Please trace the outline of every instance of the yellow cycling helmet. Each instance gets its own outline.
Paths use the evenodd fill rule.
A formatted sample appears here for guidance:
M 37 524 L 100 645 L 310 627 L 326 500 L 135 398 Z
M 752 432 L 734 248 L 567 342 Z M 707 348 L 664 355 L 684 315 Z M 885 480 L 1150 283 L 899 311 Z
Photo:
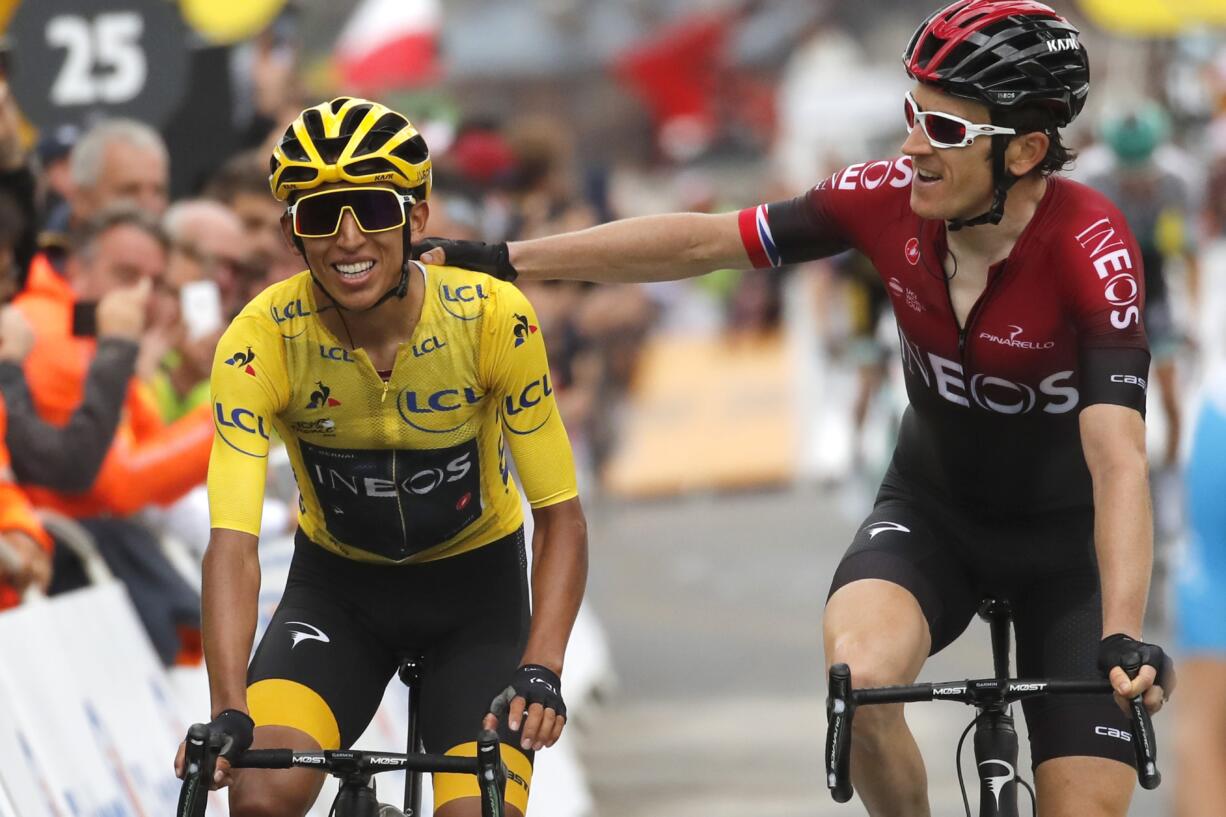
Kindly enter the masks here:
M 428 198 L 431 186 L 431 162 L 427 145 L 419 132 L 406 117 L 378 103 L 359 98 L 339 97 L 304 110 L 290 125 L 271 156 L 269 181 L 272 193 L 279 201 L 285 201 L 296 191 L 312 189 L 327 183 L 341 181 L 357 184 L 388 182 L 413 192 L 420 201 Z

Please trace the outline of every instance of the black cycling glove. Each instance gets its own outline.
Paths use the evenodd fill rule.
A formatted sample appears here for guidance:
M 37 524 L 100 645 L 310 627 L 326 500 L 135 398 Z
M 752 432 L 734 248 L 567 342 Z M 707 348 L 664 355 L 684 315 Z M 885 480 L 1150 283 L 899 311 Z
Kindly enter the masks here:
M 218 714 L 208 725 L 210 737 L 214 740 L 221 738 L 219 755 L 231 762 L 250 747 L 253 740 L 254 723 L 249 715 L 234 709 L 228 709 Z
M 488 243 L 477 241 L 455 240 L 436 237 L 427 237 L 413 245 L 411 255 L 415 259 L 428 250 L 436 248 L 442 248 L 446 255 L 445 264 L 488 274 L 505 281 L 514 281 L 519 274 L 509 260 L 509 250 L 506 242 Z
M 1130 677 L 1134 677 L 1142 665 L 1153 666 L 1157 673 L 1155 684 L 1163 687 L 1165 693 L 1169 694 L 1171 690 L 1168 684 L 1173 673 L 1173 663 L 1160 646 L 1138 641 L 1122 633 L 1116 633 L 1102 639 L 1099 646 L 1097 664 L 1101 672 L 1108 676 L 1111 669 L 1118 666 L 1124 669 Z
M 547 667 L 534 664 L 527 664 L 520 667 L 513 676 L 511 683 L 492 703 L 490 711 L 500 718 L 514 697 L 523 697 L 528 707 L 535 703 L 540 704 L 546 709 L 551 709 L 560 717 L 565 717 L 567 710 L 561 695 L 560 677 Z

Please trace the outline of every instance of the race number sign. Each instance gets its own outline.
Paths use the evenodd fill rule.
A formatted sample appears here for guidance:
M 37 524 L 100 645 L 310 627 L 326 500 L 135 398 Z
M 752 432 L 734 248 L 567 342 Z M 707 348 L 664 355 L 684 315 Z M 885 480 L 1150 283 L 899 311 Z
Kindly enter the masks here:
M 96 116 L 127 116 L 159 127 L 180 107 L 187 84 L 188 62 L 184 27 L 175 4 L 163 0 L 23 0 L 9 29 L 13 44 L 11 84 L 23 113 L 41 129 L 68 122 L 83 123 Z

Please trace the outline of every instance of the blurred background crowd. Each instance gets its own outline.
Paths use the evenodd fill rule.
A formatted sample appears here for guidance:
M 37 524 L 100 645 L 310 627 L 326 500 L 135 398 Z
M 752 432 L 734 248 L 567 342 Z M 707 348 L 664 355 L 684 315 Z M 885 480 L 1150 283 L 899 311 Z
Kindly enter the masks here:
M 896 155 L 903 136 L 902 97 L 908 82 L 897 60 L 908 35 L 937 0 L 628 0 L 616 4 L 594 0 L 0 0 L 0 383 L 6 426 L 0 472 L 0 606 L 16 606 L 28 585 L 55 595 L 90 583 L 98 562 L 126 585 L 159 656 L 168 664 L 199 661 L 197 560 L 209 534 L 203 485 L 214 424 L 206 386 L 217 340 L 229 320 L 260 290 L 301 270 L 301 260 L 281 237 L 281 207 L 267 191 L 267 157 L 289 120 L 304 107 L 343 93 L 371 96 L 408 115 L 426 136 L 436 168 L 429 234 L 492 241 L 532 238 L 633 215 L 672 210 L 720 211 L 795 195 L 846 164 Z M 559 402 L 583 469 L 584 502 L 632 513 L 644 499 L 668 503 L 693 490 L 724 495 L 796 487 L 846 521 L 862 518 L 886 461 L 903 401 L 888 297 L 872 267 L 849 254 L 799 268 L 749 273 L 726 271 L 685 283 L 623 287 L 525 283 L 547 340 Z M 1053 1 L 1081 27 L 1094 69 L 1090 104 L 1068 134 L 1081 153 L 1073 177 L 1104 190 L 1127 216 L 1144 254 L 1153 368 L 1149 418 L 1159 551 L 1151 618 L 1158 633 L 1171 626 L 1168 591 L 1184 527 L 1180 478 L 1201 378 L 1226 357 L 1226 17 L 1213 3 Z M 275 463 L 264 527 L 274 537 L 293 529 L 294 485 L 284 462 Z M 848 540 L 822 532 L 802 531 L 834 559 Z

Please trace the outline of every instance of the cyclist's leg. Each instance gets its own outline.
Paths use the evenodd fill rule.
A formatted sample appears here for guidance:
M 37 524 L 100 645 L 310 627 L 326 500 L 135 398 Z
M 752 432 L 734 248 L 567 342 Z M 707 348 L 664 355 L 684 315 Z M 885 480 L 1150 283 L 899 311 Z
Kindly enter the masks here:
M 1029 731 L 1039 810 L 1041 817 L 1124 817 L 1136 783 L 1128 720 L 1109 694 L 1098 696 L 1046 696 L 1022 702 Z M 1101 637 L 1101 602 L 1097 572 L 1087 544 L 1093 522 L 1088 516 L 1066 533 L 1070 552 L 1086 554 L 1080 564 L 1044 573 L 1013 604 L 1020 677 L 1090 678 L 1101 677 L 1096 665 L 1097 645 Z M 1052 533 L 1048 538 L 1055 542 L 1058 534 Z
M 966 627 L 979 600 L 961 566 L 910 501 L 882 500 L 862 525 L 835 574 L 823 621 L 826 664 L 847 663 L 851 669 L 853 687 L 913 683 L 928 655 L 946 646 Z M 922 757 L 905 721 L 901 705 L 863 707 L 857 711 L 852 732 L 852 781 L 871 815 L 928 815 L 926 776 Z
M 437 585 L 446 588 L 446 603 L 453 621 L 452 627 L 432 642 L 424 653 L 422 684 L 422 738 L 427 751 L 475 757 L 477 731 L 492 700 L 509 682 L 522 657 L 530 622 L 528 587 L 524 557 L 523 530 L 469 553 L 431 564 L 438 572 Z M 508 731 L 505 721 L 499 724 L 502 758 L 508 772 L 506 792 L 507 815 L 517 817 L 525 813 L 531 784 L 533 752 L 518 749 L 519 734 Z M 480 817 L 479 789 L 473 775 L 437 774 L 433 779 L 435 817 Z
M 230 792 L 230 812 L 233 817 L 300 817 L 308 812 L 318 796 L 325 779 L 324 773 L 307 769 L 297 768 L 286 770 L 243 769 L 234 771 L 234 780 Z M 261 726 L 256 728 L 252 745 L 254 749 L 287 748 L 297 751 L 316 751 L 321 748 L 316 740 L 301 730 L 285 726 Z
M 385 646 L 356 607 L 344 599 L 347 593 L 372 592 L 362 581 L 364 572 L 379 566 L 360 565 L 329 554 L 300 537 L 285 593 L 257 649 L 248 672 L 248 707 L 257 726 L 254 746 L 263 748 L 326 749 L 347 748 L 360 736 L 373 717 L 396 665 L 395 652 Z M 323 774 L 307 770 L 236 770 L 229 798 L 233 817 L 300 817 L 309 810 L 323 782 Z

